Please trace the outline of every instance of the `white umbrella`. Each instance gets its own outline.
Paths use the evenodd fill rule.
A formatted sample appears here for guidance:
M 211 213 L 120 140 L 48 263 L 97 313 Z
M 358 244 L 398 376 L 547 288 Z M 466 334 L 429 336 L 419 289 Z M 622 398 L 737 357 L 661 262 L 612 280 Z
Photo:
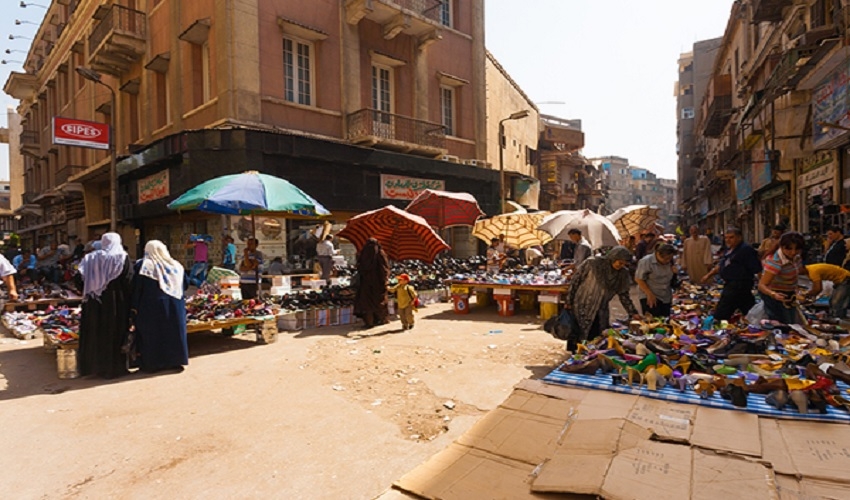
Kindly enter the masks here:
M 545 217 L 537 229 L 548 232 L 556 239 L 563 240 L 568 238 L 569 229 L 579 229 L 594 249 L 606 246 L 614 246 L 619 245 L 620 237 L 618 230 L 610 220 L 590 210 L 586 209 L 577 211 L 562 210 Z
M 631 205 L 619 209 L 606 217 L 612 221 L 620 233 L 624 237 L 633 235 L 637 235 L 642 231 L 653 229 L 655 224 L 659 219 L 660 208 L 646 205 Z

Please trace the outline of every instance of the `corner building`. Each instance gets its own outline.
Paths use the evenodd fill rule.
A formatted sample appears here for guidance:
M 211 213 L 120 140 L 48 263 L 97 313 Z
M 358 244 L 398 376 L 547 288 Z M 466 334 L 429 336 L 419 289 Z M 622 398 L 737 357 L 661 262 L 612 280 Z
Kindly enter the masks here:
M 334 213 L 334 222 L 340 224 L 357 213 L 391 203 L 404 206 L 411 196 L 411 185 L 471 192 L 490 215 L 498 210 L 498 172 L 486 163 L 484 0 L 117 0 L 112 2 L 59 0 L 52 1 L 25 60 L 25 73 L 12 73 L 4 90 L 19 100 L 24 123 L 20 147 L 25 156 L 25 190 L 21 209 L 27 241 L 34 245 L 73 234 L 91 238 L 108 228 L 109 158 L 106 152 L 51 144 L 50 121 L 56 115 L 108 123 L 114 113 L 119 182 L 118 206 L 121 232 L 131 249 L 150 239 L 161 239 L 180 255 L 188 234 L 204 232 L 217 236 L 245 221 L 202 213 L 175 214 L 166 204 L 193 186 L 217 176 L 254 170 L 285 178 L 312 195 Z M 285 247 L 287 236 L 310 221 L 266 220 L 262 232 Z M 79 66 L 94 68 L 117 93 L 116 109 L 111 109 L 108 89 L 85 80 L 73 70 Z

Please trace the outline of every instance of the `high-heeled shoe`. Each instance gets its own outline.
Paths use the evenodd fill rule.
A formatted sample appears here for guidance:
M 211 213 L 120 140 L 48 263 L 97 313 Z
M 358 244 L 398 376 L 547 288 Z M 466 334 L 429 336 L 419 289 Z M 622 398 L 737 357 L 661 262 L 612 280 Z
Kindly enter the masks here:
M 748 393 L 767 394 L 773 391 L 779 390 L 783 390 L 787 391 L 788 389 L 787 385 L 784 379 L 780 378 L 773 378 L 767 379 L 760 377 L 755 383 L 747 385 L 746 389 Z
M 827 414 L 827 403 L 825 399 L 822 391 L 818 390 L 807 391 L 807 394 L 809 401 L 810 406 L 814 408 L 818 413 L 823 414 Z
M 648 389 L 652 391 L 662 388 L 666 385 L 666 380 L 663 376 L 659 374 L 656 368 L 651 367 L 647 371 L 644 376 L 645 381 Z
M 726 385 L 719 391 L 721 396 L 725 399 L 730 400 L 734 406 L 743 408 L 747 407 L 747 394 L 743 388 L 739 385 L 730 383 Z
M 714 393 L 714 385 L 710 382 L 706 380 L 698 380 L 694 385 L 694 389 L 697 393 L 701 399 L 708 399 L 712 397 Z
M 804 414 L 808 414 L 808 398 L 805 392 L 800 390 L 795 390 L 789 392 L 789 399 L 793 402 L 797 409 L 799 413 Z
M 783 390 L 777 390 L 769 393 L 765 398 L 765 402 L 769 405 L 773 407 L 778 410 L 782 410 L 789 402 L 789 395 L 787 391 Z
M 574 364 L 564 365 L 559 368 L 559 371 L 572 374 L 594 375 L 599 370 L 600 366 L 599 356 L 591 360 Z

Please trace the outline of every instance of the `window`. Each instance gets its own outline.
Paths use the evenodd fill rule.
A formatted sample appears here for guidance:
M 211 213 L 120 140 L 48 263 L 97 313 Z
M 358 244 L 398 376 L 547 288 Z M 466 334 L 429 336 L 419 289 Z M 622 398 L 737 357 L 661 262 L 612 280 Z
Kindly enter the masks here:
M 452 136 L 456 135 L 455 130 L 455 115 L 455 88 L 440 86 L 441 106 L 441 122 L 445 127 L 446 134 Z
M 452 23 L 451 0 L 442 0 L 440 6 L 440 22 L 445 26 L 451 27 Z
M 155 74 L 156 109 L 156 117 L 157 129 L 165 126 L 169 123 L 170 115 L 170 99 L 167 82 L 167 73 L 156 73 Z
M 694 117 L 694 109 L 690 107 L 686 107 L 688 108 L 683 108 L 681 112 L 681 118 L 684 119 L 693 119 Z
M 383 113 L 393 113 L 393 72 L 392 68 L 384 65 L 373 64 L 372 69 L 372 108 Z
M 193 87 L 192 92 L 193 108 L 198 107 L 210 100 L 211 96 L 209 42 L 207 40 L 202 44 L 191 44 L 192 70 L 192 79 Z
M 312 97 L 313 93 L 311 73 L 312 69 L 312 44 L 300 41 L 293 38 L 283 38 L 284 73 L 284 99 L 290 102 L 310 106 L 313 101 Z
M 134 142 L 140 139 L 139 110 L 139 99 L 137 94 L 129 94 L 128 104 L 129 110 L 129 141 Z

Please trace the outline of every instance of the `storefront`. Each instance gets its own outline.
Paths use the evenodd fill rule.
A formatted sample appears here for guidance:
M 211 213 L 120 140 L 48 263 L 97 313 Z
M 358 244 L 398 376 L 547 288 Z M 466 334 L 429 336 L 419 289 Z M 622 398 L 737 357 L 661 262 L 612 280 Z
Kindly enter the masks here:
M 421 191 L 428 188 L 471 193 L 478 201 L 483 211 L 491 215 L 498 213 L 499 174 L 497 170 L 380 150 L 295 135 L 238 129 L 185 132 L 166 138 L 119 162 L 119 210 L 123 220 L 136 226 L 139 246 L 150 239 L 168 237 L 173 249 L 192 233 L 207 233 L 218 239 L 225 231 L 232 231 L 238 247 L 250 221 L 234 217 L 227 219 L 217 215 L 197 213 L 174 213 L 166 205 L 182 193 L 211 178 L 253 170 L 287 179 L 313 197 L 333 213 L 331 223 L 344 224 L 351 216 L 391 204 L 402 208 Z M 278 218 L 258 219 L 257 235 L 268 256 L 288 256 L 292 251 L 291 236 L 317 221 L 294 221 Z M 470 236 L 461 230 L 449 232 L 458 248 L 473 247 Z M 220 241 L 210 247 L 220 253 Z
M 832 216 L 840 213 L 837 198 L 838 176 L 839 169 L 835 151 L 830 150 L 820 152 L 797 161 L 797 204 L 799 227 L 800 232 L 819 236 L 823 234 L 827 227 L 834 225 L 843 225 Z

